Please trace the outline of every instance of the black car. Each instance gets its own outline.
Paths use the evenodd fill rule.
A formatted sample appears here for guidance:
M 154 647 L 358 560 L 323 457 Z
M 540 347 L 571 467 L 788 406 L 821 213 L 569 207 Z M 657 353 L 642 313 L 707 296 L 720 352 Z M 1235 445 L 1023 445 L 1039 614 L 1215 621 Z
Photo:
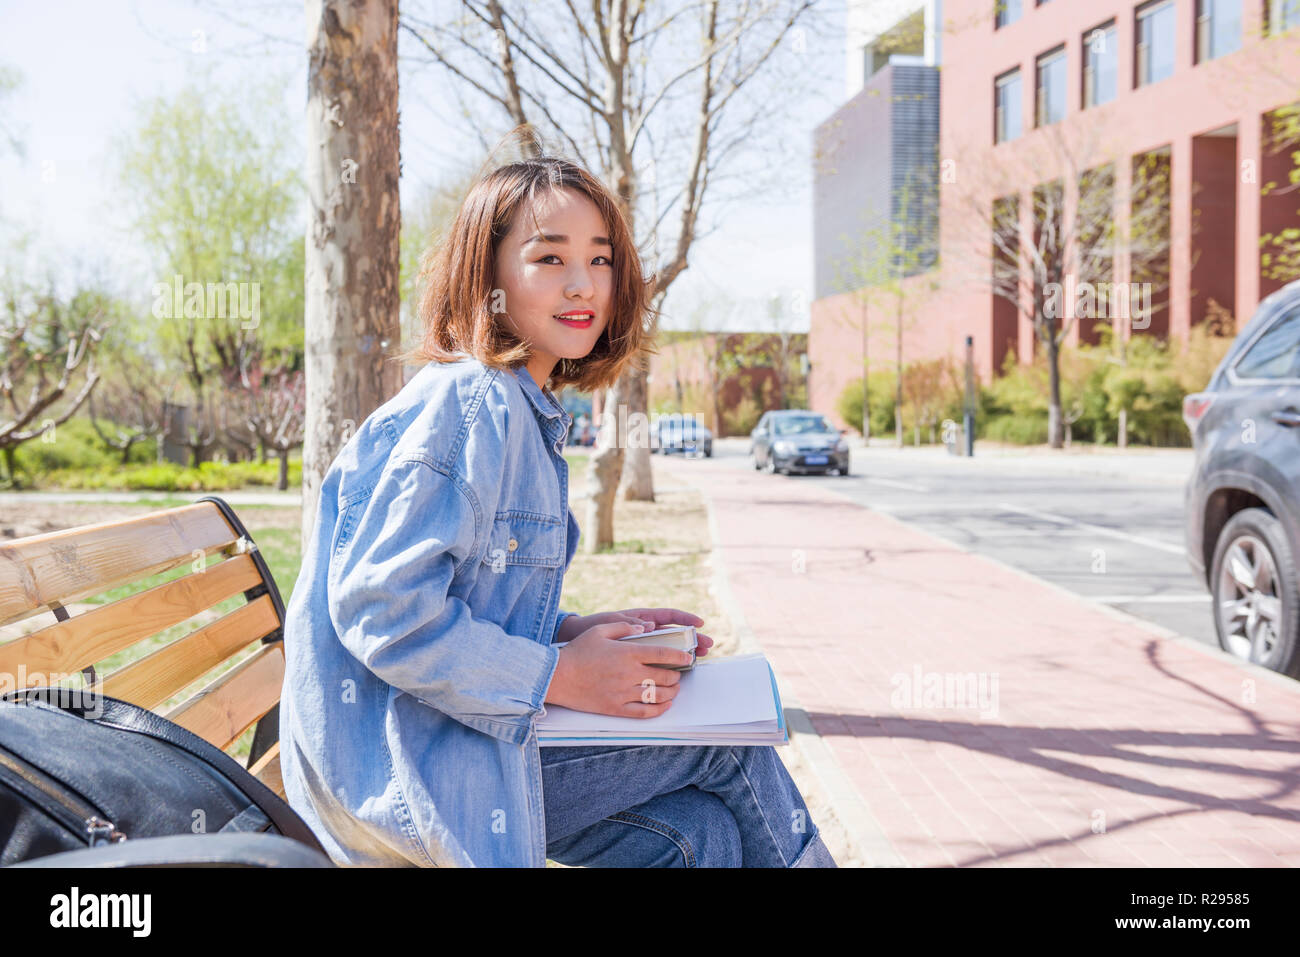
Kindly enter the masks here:
M 752 433 L 750 453 L 755 469 L 766 469 L 769 473 L 812 472 L 825 473 L 835 469 L 842 476 L 850 475 L 849 448 L 841 432 L 833 427 L 821 414 L 804 410 L 781 410 L 766 412 Z
M 677 414 L 671 414 L 659 418 L 655 426 L 655 433 L 651 451 L 665 454 L 680 452 L 685 455 L 698 453 L 706 457 L 712 457 L 713 436 L 710 430 L 694 417 Z
M 1215 625 L 1221 647 L 1237 656 L 1294 677 L 1300 677 L 1300 583 L 1296 563 L 1300 553 L 1300 284 L 1297 280 L 1266 298 L 1235 340 L 1204 391 L 1184 397 L 1183 414 L 1195 446 L 1195 467 L 1186 487 L 1185 534 L 1189 562 L 1212 593 Z

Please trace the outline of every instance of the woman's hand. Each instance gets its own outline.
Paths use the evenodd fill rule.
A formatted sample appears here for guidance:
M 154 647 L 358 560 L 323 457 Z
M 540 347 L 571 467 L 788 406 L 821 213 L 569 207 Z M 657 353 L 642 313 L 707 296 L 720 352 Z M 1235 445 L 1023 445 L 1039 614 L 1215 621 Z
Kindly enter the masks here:
M 647 631 L 655 630 L 655 625 L 651 619 L 638 616 L 627 612 L 608 612 L 585 616 L 574 615 L 566 618 L 560 627 L 555 637 L 555 642 L 564 642 L 571 641 L 586 630 L 601 624 L 625 623 Z
M 665 647 L 628 644 L 617 639 L 642 633 L 645 625 L 616 620 L 586 629 L 559 651 L 559 659 L 545 698 L 546 702 L 586 712 L 633 717 L 654 717 L 666 711 L 679 690 L 681 672 L 651 665 L 690 665 L 690 653 Z
M 626 623 L 630 625 L 641 625 L 646 632 L 671 625 L 690 625 L 698 628 L 704 621 L 697 616 L 677 609 L 665 608 L 637 608 L 585 616 L 569 616 L 562 624 L 555 638 L 557 642 L 571 641 L 586 630 L 602 624 Z M 697 631 L 698 644 L 696 651 L 697 657 L 705 655 L 713 644 L 713 639 Z M 622 634 L 636 634 L 634 630 Z

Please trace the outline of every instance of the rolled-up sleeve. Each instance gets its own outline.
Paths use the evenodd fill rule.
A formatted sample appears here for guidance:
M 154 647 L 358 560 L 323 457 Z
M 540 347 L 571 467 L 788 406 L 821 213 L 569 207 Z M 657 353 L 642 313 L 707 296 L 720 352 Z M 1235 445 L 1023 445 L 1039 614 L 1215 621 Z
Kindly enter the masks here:
M 564 622 L 567 618 L 576 616 L 576 613 L 568 612 L 561 610 L 558 614 L 555 628 L 552 634 L 551 641 L 553 643 L 557 640 L 559 631 Z
M 468 561 L 474 560 L 479 521 L 474 500 L 456 480 L 421 459 L 400 461 L 387 469 L 370 495 L 345 507 L 340 516 L 341 530 L 331 556 L 328 589 L 328 612 L 341 642 L 361 664 L 381 679 L 470 727 L 519 745 L 527 739 L 532 716 L 540 713 L 558 661 L 558 650 L 525 637 L 509 634 L 492 621 L 473 617 L 466 602 L 449 594 L 456 572 Z

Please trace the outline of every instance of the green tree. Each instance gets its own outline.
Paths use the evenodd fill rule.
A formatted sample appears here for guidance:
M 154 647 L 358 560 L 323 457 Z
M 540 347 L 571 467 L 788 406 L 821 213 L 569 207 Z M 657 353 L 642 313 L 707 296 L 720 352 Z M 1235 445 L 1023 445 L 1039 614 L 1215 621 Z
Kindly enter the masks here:
M 235 93 L 217 88 L 208 75 L 188 85 L 173 97 L 154 97 L 142 107 L 138 124 L 114 143 L 117 179 L 127 200 L 126 225 L 151 256 L 150 318 L 145 319 L 163 355 L 182 367 L 200 419 L 206 418 L 225 381 L 244 381 L 248 369 L 262 361 L 302 368 L 304 254 L 300 218 L 304 192 L 290 120 L 282 105 L 283 80 L 271 79 Z M 208 445 L 195 441 L 196 459 Z
M 5 109 L 0 108 L 0 147 L 6 147 L 21 157 L 24 153 L 24 147 L 16 129 L 12 126 Z M 22 73 L 15 68 L 0 63 L 0 106 L 4 105 L 7 99 L 22 86 Z
M 53 441 L 57 427 L 70 419 L 88 398 L 101 376 L 96 366 L 96 351 L 108 328 L 121 317 L 123 306 L 99 283 L 79 279 L 70 294 L 61 294 L 53 278 L 33 279 L 29 254 L 30 237 L 23 237 L 5 250 L 0 266 L 0 446 L 8 484 L 18 484 L 15 456 L 16 448 L 34 439 Z
M 1282 107 L 1270 114 L 1269 149 L 1273 151 L 1291 150 L 1292 168 L 1288 171 L 1286 184 L 1271 181 L 1260 185 L 1264 196 L 1279 193 L 1293 193 L 1300 189 L 1300 101 Z M 1300 222 L 1274 232 L 1264 233 L 1260 238 L 1260 265 L 1262 274 L 1267 278 L 1287 282 L 1300 278 Z

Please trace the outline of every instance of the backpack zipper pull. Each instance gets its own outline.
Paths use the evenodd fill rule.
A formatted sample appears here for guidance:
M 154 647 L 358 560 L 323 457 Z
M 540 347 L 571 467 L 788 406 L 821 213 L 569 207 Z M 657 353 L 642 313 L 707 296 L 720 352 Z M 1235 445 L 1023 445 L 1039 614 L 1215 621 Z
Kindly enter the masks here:
M 87 831 L 90 837 L 89 846 L 93 847 L 105 844 L 122 842 L 127 839 L 125 834 L 117 830 L 114 823 L 97 816 L 93 816 L 85 820 Z

